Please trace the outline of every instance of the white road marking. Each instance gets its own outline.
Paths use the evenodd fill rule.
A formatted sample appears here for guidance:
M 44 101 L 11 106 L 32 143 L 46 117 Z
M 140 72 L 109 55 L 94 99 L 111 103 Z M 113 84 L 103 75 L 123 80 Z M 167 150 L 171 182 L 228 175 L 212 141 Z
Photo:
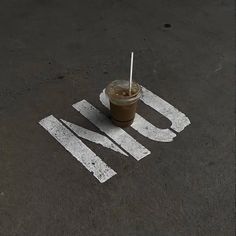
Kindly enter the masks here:
M 73 107 L 77 110 L 85 117 L 89 120 L 95 125 L 103 132 L 106 134 L 131 155 L 137 160 L 139 160 L 150 154 L 151 152 L 138 142 L 135 139 L 122 129 L 113 125 L 109 119 L 101 112 L 85 100 L 83 100 L 73 105 Z
M 126 156 L 129 156 L 123 151 L 107 137 L 98 133 L 87 129 L 69 122 L 62 119 L 60 119 L 63 123 L 80 137 L 95 143 L 100 144 L 105 147 L 113 150 L 122 154 Z
M 162 142 L 171 142 L 176 135 L 175 133 L 168 129 L 162 129 L 158 128 L 149 122 L 140 115 L 136 113 L 134 121 L 132 125 L 130 126 L 133 128 L 138 132 L 144 136 L 152 140 Z M 102 93 L 100 95 L 100 100 L 103 105 L 109 109 L 110 109 L 109 99 L 106 97 L 105 92 L 105 88 Z
M 93 173 L 94 176 L 102 183 L 106 181 L 117 173 L 112 169 L 104 162 L 91 150 L 77 137 L 67 128 L 61 124 L 61 122 L 51 115 L 41 120 L 39 124 L 47 130 L 62 146 L 74 156 L 77 160 L 83 164 L 86 169 Z
M 102 89 L 104 90 L 100 93 L 99 98 L 102 104 L 109 109 L 110 109 L 110 105 L 109 100 L 105 93 L 105 89 Z
M 149 122 L 140 115 L 136 113 L 135 119 L 132 125 L 130 126 L 133 128 L 141 134 L 142 134 L 152 140 L 162 142 L 172 142 L 176 135 L 175 133 L 168 129 L 162 129 L 158 128 Z
M 144 103 L 163 115 L 164 116 L 169 119 L 172 123 L 171 128 L 177 132 L 180 132 L 187 126 L 191 123 L 187 116 L 183 113 L 178 110 L 173 106 L 164 100 L 147 89 L 143 87 L 142 88 L 143 96 L 140 98 Z

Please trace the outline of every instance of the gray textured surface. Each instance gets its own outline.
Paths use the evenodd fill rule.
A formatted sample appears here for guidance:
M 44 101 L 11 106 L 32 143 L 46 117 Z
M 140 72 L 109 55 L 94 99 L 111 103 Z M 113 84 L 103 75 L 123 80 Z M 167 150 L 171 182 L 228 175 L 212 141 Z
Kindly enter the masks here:
M 234 81 L 234 6 L 233 1 L 208 0 L 204 1 L 178 1 L 105 0 L 91 1 L 2 0 L 0 10 L 0 142 L 0 235 L 7 236 L 77 235 L 86 236 L 199 236 L 234 236 L 234 231 Z M 107 83 L 114 79 L 127 78 L 129 71 L 129 55 L 131 48 L 135 50 L 134 78 L 189 116 L 192 124 L 179 134 L 172 143 L 157 143 L 141 137 L 130 128 L 126 131 L 133 135 L 143 144 L 152 151 L 151 155 L 138 162 L 130 157 L 124 160 L 118 155 L 85 141 L 85 143 L 100 155 L 119 174 L 106 183 L 101 185 L 83 167 L 36 123 L 50 113 L 96 131 L 98 130 L 71 107 L 74 102 L 84 99 L 103 109 L 98 100 L 98 94 Z M 138 111 L 155 124 L 168 127 L 170 122 L 160 117 L 156 121 L 151 110 L 141 105 Z M 169 23 L 173 26 L 169 29 L 163 28 L 164 23 Z

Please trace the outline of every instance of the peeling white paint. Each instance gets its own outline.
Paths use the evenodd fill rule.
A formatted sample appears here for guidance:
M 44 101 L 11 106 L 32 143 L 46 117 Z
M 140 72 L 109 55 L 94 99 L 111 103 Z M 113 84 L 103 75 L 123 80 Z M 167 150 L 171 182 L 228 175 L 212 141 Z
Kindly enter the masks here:
M 51 115 L 41 120 L 39 123 L 45 129 L 68 151 L 80 162 L 102 183 L 109 179 L 117 173 L 104 162 L 90 149 L 79 139 L 79 137 L 101 145 L 112 150 L 120 153 L 128 157 L 127 153 L 133 156 L 137 160 L 139 160 L 150 154 L 151 152 L 121 128 L 113 125 L 107 116 L 105 115 L 85 100 L 81 100 L 72 106 L 109 137 L 103 135 L 80 126 L 61 119 L 61 122 Z M 186 115 L 164 100 L 147 89 L 142 86 L 143 94 L 140 100 L 164 116 L 172 122 L 170 128 L 180 133 L 184 128 L 190 124 L 190 121 Z M 144 136 L 152 140 L 162 142 L 171 142 L 177 136 L 174 132 L 168 128 L 162 129 L 155 126 L 138 114 L 136 114 L 135 119 L 131 127 Z M 105 90 L 100 95 L 100 100 L 105 107 L 110 108 L 109 101 L 105 94 Z M 63 126 L 62 121 L 67 127 Z M 116 146 L 117 143 L 120 147 Z
M 138 142 L 135 139 L 122 129 L 113 125 L 109 119 L 101 112 L 85 100 L 83 100 L 73 105 L 73 107 L 96 126 L 103 132 L 130 154 L 137 160 L 139 160 L 150 154 L 151 152 Z
M 93 174 L 99 181 L 99 182 L 103 183 L 109 179 L 117 173 L 112 169 L 104 162 L 90 149 L 77 137 L 58 120 L 54 116 L 50 115 L 39 122 L 39 124 L 51 134 L 54 138 L 82 164 L 88 170 L 93 173 Z
M 102 145 L 102 146 L 113 150 L 114 151 L 121 153 L 122 155 L 129 156 L 115 144 L 108 138 L 105 136 L 93 131 L 87 129 L 69 122 L 62 119 L 60 119 L 67 127 L 71 129 L 74 133 L 80 137 L 92 142 Z
M 190 121 L 186 115 L 164 100 L 147 89 L 143 87 L 142 88 L 143 96 L 140 98 L 144 103 L 152 108 L 170 120 L 172 124 L 171 123 L 171 128 L 177 132 L 181 132 L 184 128 L 190 124 Z

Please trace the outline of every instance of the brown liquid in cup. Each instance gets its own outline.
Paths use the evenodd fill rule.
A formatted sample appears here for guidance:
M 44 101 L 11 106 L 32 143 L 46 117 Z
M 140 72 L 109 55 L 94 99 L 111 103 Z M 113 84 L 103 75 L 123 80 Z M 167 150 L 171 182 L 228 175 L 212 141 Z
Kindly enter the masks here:
M 130 126 L 133 122 L 135 117 L 136 110 L 138 101 L 141 95 L 142 90 L 140 85 L 134 81 L 132 82 L 131 93 L 129 93 L 129 85 L 130 87 L 129 81 L 125 80 L 114 80 L 107 86 L 105 92 L 109 99 L 110 103 L 111 121 L 112 119 L 113 124 L 120 127 L 126 127 Z
M 135 116 L 137 105 L 137 99 L 136 101 L 128 104 L 118 104 L 112 103 L 110 100 L 110 107 L 112 119 L 112 122 L 117 126 L 122 127 L 126 127 L 130 126 L 133 122 Z M 115 91 L 117 92 L 113 95 L 117 98 L 120 97 L 124 98 L 125 97 L 130 97 L 129 92 L 128 90 L 122 89 L 120 89 Z M 131 98 L 133 94 L 131 90 Z

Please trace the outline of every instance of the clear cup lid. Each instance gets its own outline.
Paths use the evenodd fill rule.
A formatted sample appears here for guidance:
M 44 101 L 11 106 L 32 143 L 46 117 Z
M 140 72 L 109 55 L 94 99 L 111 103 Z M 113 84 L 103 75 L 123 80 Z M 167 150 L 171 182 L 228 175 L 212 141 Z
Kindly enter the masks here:
M 116 103 L 121 103 L 134 102 L 140 98 L 141 94 L 141 87 L 138 83 L 134 82 L 132 82 L 131 95 L 129 92 L 129 81 L 125 80 L 116 80 L 114 81 L 113 81 L 106 87 L 105 92 L 111 101 L 115 102 Z

